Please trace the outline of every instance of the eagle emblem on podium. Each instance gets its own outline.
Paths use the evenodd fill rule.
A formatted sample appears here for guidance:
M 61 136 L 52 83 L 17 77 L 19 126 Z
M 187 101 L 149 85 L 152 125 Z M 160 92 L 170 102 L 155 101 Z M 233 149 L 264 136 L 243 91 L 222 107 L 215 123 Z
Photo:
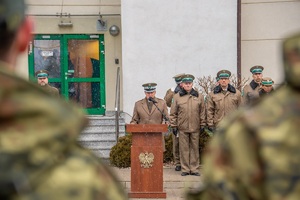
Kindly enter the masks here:
M 152 164 L 154 161 L 154 155 L 155 154 L 146 152 L 144 153 L 140 153 L 139 158 L 140 164 L 141 162 L 141 167 L 145 168 L 149 168 L 153 166 Z

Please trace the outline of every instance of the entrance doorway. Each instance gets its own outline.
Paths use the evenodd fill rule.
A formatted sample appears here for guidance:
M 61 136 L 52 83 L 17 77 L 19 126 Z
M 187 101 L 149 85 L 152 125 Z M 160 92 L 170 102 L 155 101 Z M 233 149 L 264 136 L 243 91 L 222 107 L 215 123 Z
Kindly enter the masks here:
M 105 113 L 105 79 L 104 44 L 104 35 L 35 35 L 35 39 L 31 42 L 29 50 L 29 74 L 32 80 L 36 81 L 34 75 L 37 70 L 47 70 L 49 73 L 49 84 L 59 89 L 61 95 L 67 100 L 76 102 L 78 104 L 86 110 L 88 114 L 101 115 Z

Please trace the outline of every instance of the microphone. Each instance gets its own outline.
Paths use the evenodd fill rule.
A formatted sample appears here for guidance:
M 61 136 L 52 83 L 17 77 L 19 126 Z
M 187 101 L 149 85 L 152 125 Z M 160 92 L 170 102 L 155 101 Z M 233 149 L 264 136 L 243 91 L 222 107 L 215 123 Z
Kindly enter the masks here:
M 151 97 L 149 97 L 148 100 L 154 102 L 152 103 L 157 103 L 157 101 L 156 101 Z

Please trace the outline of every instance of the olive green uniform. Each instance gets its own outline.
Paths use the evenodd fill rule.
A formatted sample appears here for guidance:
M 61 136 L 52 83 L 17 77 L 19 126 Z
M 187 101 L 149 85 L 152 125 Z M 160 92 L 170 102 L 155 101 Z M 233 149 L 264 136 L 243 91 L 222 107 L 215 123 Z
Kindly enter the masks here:
M 243 93 L 242 91 L 243 97 L 243 104 L 246 105 L 251 105 L 259 98 L 259 94 L 260 84 L 256 83 L 253 79 L 250 83 L 251 84 L 246 85 L 243 89 Z
M 220 85 L 214 88 L 214 91 L 210 92 L 206 97 L 206 105 L 207 119 L 207 123 L 208 127 L 211 127 L 216 128 L 220 122 L 224 117 L 229 115 L 230 113 L 234 111 L 241 105 L 242 101 L 241 93 L 239 91 L 229 84 L 228 85 L 227 91 L 223 91 Z
M 42 88 L 50 94 L 51 94 L 51 96 L 59 97 L 59 90 L 57 88 L 53 87 L 48 84 L 44 85 L 46 86 L 41 86 Z
M 79 134 L 87 124 L 87 119 L 82 111 L 68 103 L 52 97 L 39 86 L 23 79 L 6 70 L 7 66 L 3 63 L 0 63 L 0 155 L 0 168 L 0 190 L 1 199 L 38 199 L 48 200 L 59 199 L 68 200 L 81 199 L 91 199 L 116 200 L 127 199 L 122 188 L 117 181 L 108 168 L 103 165 L 91 152 L 80 147 L 77 143 L 77 139 Z
M 148 101 L 146 97 L 136 102 L 134 108 L 133 115 L 130 123 L 133 124 L 162 124 L 164 121 L 163 115 L 161 113 L 156 107 L 153 103 Z M 164 100 L 156 97 L 153 99 L 157 102 L 156 104 L 158 108 L 162 111 L 167 118 L 169 117 L 168 113 L 167 106 Z M 162 137 L 163 149 L 165 152 L 165 142 L 163 134 Z
M 177 137 L 173 134 L 172 133 L 173 149 L 174 163 L 176 166 L 180 166 L 180 161 L 179 144 L 179 137 Z M 168 89 L 164 98 L 168 107 L 171 107 L 172 101 L 174 94 L 179 92 L 181 89 L 179 85 L 177 85 L 176 88 L 172 88 Z
M 199 173 L 199 140 L 200 128 L 202 128 L 206 125 L 205 118 L 205 108 L 203 95 L 202 95 L 193 89 L 189 94 L 184 89 L 174 95 L 170 113 L 170 122 L 172 128 L 177 128 L 179 132 L 179 142 L 180 158 L 181 168 L 182 172 L 187 173 Z

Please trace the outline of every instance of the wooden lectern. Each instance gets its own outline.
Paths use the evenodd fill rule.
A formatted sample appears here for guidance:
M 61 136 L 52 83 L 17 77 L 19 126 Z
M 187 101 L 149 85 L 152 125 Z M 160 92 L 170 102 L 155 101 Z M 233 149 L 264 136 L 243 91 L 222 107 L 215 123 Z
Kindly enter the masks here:
M 166 124 L 126 124 L 126 131 L 132 133 L 131 160 L 131 190 L 129 193 L 129 198 L 166 198 L 166 192 L 163 191 L 163 156 L 162 137 L 162 133 L 167 131 L 168 129 Z

